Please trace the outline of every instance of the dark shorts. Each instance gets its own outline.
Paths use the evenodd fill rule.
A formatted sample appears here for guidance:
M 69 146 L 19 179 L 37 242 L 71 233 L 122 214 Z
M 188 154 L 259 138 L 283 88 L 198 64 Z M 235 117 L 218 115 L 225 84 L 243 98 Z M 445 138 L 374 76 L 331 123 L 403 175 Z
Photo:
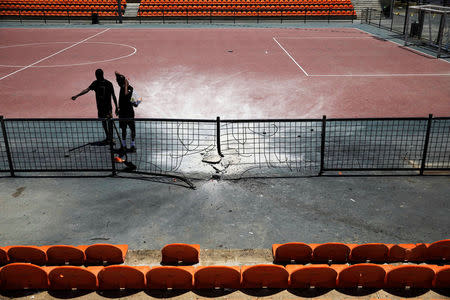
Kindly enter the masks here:
M 126 129 L 127 125 L 131 130 L 134 130 L 135 128 L 135 121 L 131 119 L 127 120 L 121 120 L 119 121 L 119 125 L 121 129 Z
M 112 111 L 100 111 L 99 109 L 98 114 L 98 118 L 112 118 Z

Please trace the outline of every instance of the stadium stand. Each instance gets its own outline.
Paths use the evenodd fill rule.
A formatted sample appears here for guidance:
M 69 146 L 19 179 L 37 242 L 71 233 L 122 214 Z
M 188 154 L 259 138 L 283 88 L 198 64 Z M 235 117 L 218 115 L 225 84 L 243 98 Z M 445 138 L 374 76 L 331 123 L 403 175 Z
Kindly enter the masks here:
M 51 17 L 84 16 L 92 16 L 93 13 L 97 13 L 100 16 L 118 16 L 118 8 L 117 1 L 111 0 L 0 0 L 0 16 L 44 16 Z M 121 0 L 121 9 L 123 13 L 126 8 L 126 0 Z
M 206 17 L 210 16 L 233 17 L 272 16 L 304 16 L 313 17 L 336 16 L 343 16 L 352 17 L 356 16 L 351 0 L 142 0 L 139 7 L 138 16 L 144 17 L 179 16 L 201 16 Z
M 449 240 L 442 240 L 431 244 L 401 244 L 397 245 L 376 243 L 359 245 L 336 243 L 313 244 L 291 243 L 273 245 L 274 262 L 280 253 L 283 260 L 297 256 L 293 255 L 284 256 L 287 252 L 283 248 L 293 251 L 297 249 L 302 253 L 301 260 L 305 259 L 304 253 L 309 253 L 309 262 L 315 262 L 314 251 L 320 248 L 321 258 L 329 259 L 328 251 L 338 250 L 339 258 L 346 257 L 349 261 L 344 264 L 314 264 L 301 265 L 289 264 L 285 266 L 273 264 L 263 264 L 236 266 L 134 266 L 122 265 L 128 249 L 127 245 L 117 245 L 101 244 L 73 247 L 82 251 L 86 258 L 85 263 L 92 262 L 104 263 L 104 259 L 115 261 L 121 265 L 103 266 L 40 266 L 28 262 L 34 260 L 42 264 L 42 254 L 46 259 L 51 251 L 63 250 L 58 255 L 58 263 L 70 263 L 76 252 L 78 260 L 80 253 L 68 246 L 55 245 L 51 246 L 13 246 L 1 247 L 7 257 L 2 261 L 7 264 L 0 268 L 0 290 L 42 289 L 57 290 L 105 290 L 136 289 L 140 290 L 153 289 L 178 289 L 185 290 L 226 288 L 230 289 L 293 288 L 395 288 L 444 289 L 450 287 L 450 267 L 447 263 L 447 254 Z M 386 249 L 406 248 L 413 249 L 417 246 L 424 247 L 429 256 L 422 256 L 425 263 L 404 262 L 389 265 L 392 258 L 386 255 Z M 192 256 L 193 250 L 189 247 L 199 251 L 199 245 L 179 244 L 170 244 L 162 249 L 161 253 L 174 245 L 180 245 L 177 255 L 184 257 Z M 368 257 L 376 257 L 380 264 L 368 263 L 349 264 L 356 256 L 359 260 Z M 438 261 L 441 265 L 427 264 L 428 259 Z M 63 257 L 62 253 L 68 253 L 68 257 Z M 29 263 L 14 261 L 21 259 Z M 46 260 L 47 264 L 54 260 Z

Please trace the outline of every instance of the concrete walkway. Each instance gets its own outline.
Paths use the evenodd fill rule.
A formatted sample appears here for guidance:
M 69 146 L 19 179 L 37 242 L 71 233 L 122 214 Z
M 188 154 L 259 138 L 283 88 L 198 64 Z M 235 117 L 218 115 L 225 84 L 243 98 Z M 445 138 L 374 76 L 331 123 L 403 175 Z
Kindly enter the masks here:
M 124 177 L 84 178 L 0 178 L 0 240 L 2 246 L 20 244 L 44 245 L 49 244 L 69 244 L 76 245 L 103 242 L 129 245 L 131 249 L 161 249 L 165 244 L 175 242 L 196 243 L 207 249 L 269 249 L 273 243 L 282 243 L 292 241 L 311 243 L 331 242 L 360 243 L 375 242 L 398 243 L 432 242 L 450 237 L 450 207 L 449 203 L 450 187 L 450 177 L 446 176 L 376 176 L 370 177 L 322 177 L 279 179 L 251 179 L 236 181 L 196 181 L 197 190 L 188 189 L 185 183 L 171 178 L 153 177 L 128 178 Z

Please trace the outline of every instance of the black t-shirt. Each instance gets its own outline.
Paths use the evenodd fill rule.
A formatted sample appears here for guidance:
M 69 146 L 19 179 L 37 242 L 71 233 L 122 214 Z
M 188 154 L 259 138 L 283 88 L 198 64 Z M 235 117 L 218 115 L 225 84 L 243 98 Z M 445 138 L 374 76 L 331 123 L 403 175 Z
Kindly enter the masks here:
M 105 79 L 103 80 L 97 80 L 93 81 L 89 87 L 90 90 L 94 90 L 96 95 L 96 100 L 98 112 L 107 113 L 111 112 L 112 110 L 111 98 L 114 93 L 114 89 L 112 83 Z
M 129 94 L 125 95 L 125 88 L 124 86 L 120 88 L 119 99 L 119 117 L 122 118 L 134 118 L 134 111 L 133 106 L 131 102 L 131 98 L 133 90 L 133 87 L 130 85 L 128 85 L 128 93 Z

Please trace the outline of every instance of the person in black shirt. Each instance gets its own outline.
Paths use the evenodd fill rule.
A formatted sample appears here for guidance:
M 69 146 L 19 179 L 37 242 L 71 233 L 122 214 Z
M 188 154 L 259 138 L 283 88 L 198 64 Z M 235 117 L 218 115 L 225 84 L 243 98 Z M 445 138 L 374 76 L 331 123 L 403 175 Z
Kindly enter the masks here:
M 131 146 L 129 150 L 131 153 L 136 151 L 135 141 L 136 133 L 134 118 L 134 113 L 133 104 L 131 101 L 133 91 L 133 87 L 129 83 L 125 76 L 115 71 L 117 83 L 120 87 L 119 98 L 119 118 L 129 120 L 120 120 L 119 123 L 122 133 L 122 147 L 126 148 L 127 125 L 130 129 L 131 133 Z
M 116 110 L 116 116 L 118 113 L 117 101 L 112 83 L 104 78 L 104 74 L 102 69 L 97 69 L 95 72 L 96 80 L 92 82 L 90 86 L 71 98 L 72 100 L 76 100 L 80 96 L 85 94 L 92 90 L 95 91 L 97 108 L 98 112 L 98 118 L 112 118 L 112 113 L 111 96 L 115 104 Z M 106 138 L 104 142 L 109 142 L 108 137 L 109 136 L 106 121 L 102 121 L 102 125 L 106 134 Z

